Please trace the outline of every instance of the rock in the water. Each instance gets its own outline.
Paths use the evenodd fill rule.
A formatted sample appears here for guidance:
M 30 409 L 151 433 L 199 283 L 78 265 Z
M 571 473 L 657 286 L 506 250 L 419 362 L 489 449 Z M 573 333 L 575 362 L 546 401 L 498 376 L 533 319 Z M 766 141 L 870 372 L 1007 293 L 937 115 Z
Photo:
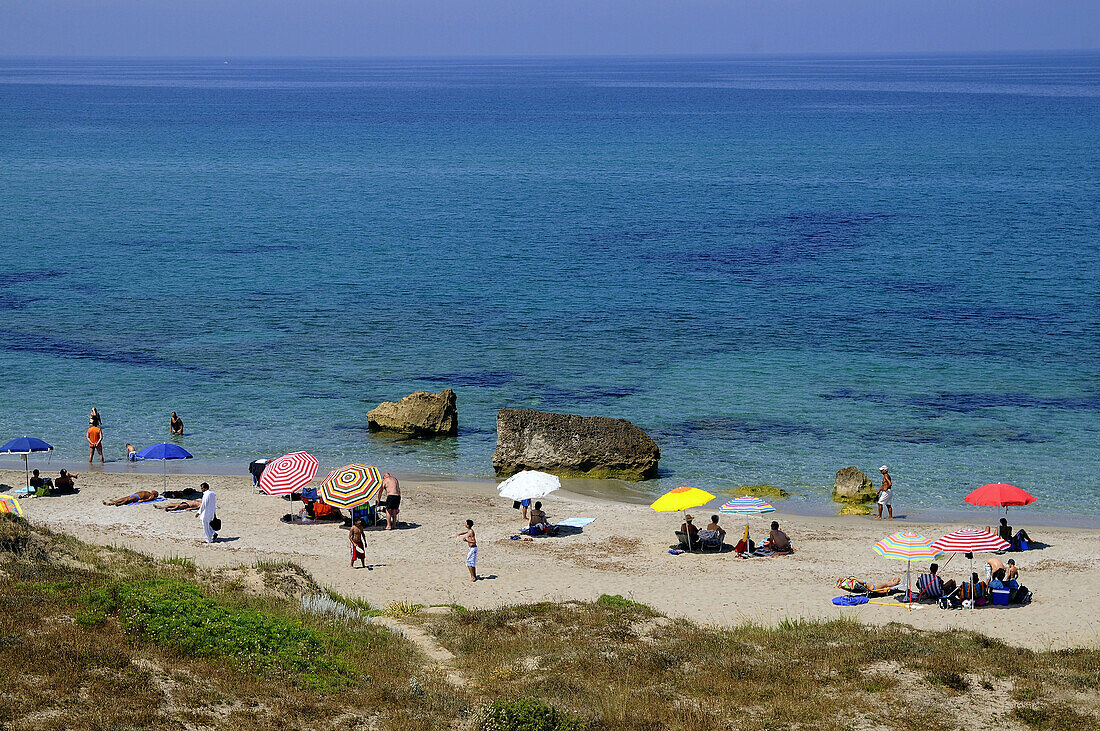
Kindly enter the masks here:
M 384 402 L 368 413 L 368 423 L 371 430 L 383 430 L 418 436 L 457 436 L 458 425 L 456 395 L 452 389 L 446 389 L 436 394 L 421 391 L 417 391 L 396 402 Z
M 833 494 L 834 501 L 844 503 L 865 503 L 875 501 L 877 489 L 867 475 L 855 467 L 848 467 L 840 470 L 836 473 Z
M 604 417 L 588 417 L 518 409 L 503 409 L 498 412 L 497 423 L 498 444 L 492 460 L 497 475 L 509 475 L 525 469 L 535 469 L 567 477 L 618 478 L 636 480 L 646 479 L 656 474 L 661 451 L 650 436 L 627 420 Z

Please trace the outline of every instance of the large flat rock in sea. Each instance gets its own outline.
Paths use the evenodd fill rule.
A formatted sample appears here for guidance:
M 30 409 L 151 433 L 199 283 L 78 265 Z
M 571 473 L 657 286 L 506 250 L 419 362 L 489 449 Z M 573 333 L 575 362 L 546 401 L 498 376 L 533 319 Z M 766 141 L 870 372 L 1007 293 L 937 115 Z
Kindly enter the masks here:
M 497 418 L 497 447 L 492 459 L 497 475 L 506 476 L 525 469 L 541 470 L 566 477 L 613 478 L 640 480 L 656 476 L 660 454 L 660 448 L 645 431 L 624 419 L 560 414 L 521 409 L 500 409 Z

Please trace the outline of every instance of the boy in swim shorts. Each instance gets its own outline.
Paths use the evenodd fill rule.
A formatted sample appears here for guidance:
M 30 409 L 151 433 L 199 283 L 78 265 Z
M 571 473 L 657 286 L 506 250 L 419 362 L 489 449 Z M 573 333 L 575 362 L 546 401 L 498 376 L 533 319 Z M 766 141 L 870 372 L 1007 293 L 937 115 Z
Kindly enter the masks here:
M 354 568 L 355 559 L 359 559 L 362 567 L 365 567 L 365 548 L 363 528 L 365 524 L 362 517 L 354 521 L 348 535 L 351 548 L 351 560 L 350 567 Z
M 455 538 L 464 538 L 468 546 L 468 552 L 466 562 L 470 576 L 470 581 L 477 581 L 476 566 L 478 553 L 478 549 L 473 528 L 473 521 L 469 519 L 465 520 L 465 529 L 456 534 Z

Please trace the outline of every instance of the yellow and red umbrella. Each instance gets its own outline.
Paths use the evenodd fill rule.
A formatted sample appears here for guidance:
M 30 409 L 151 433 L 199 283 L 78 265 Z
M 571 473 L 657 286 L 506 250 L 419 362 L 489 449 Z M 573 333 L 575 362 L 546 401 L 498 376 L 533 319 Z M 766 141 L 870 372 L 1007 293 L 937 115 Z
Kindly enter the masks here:
M 0 495 L 0 513 L 10 513 L 18 516 L 22 516 L 22 510 L 18 501 L 15 497 L 6 495 Z
M 382 478 L 377 468 L 364 464 L 354 463 L 330 472 L 319 487 L 319 493 L 325 503 L 338 507 L 351 508 L 369 502 L 374 499 L 381 487 Z

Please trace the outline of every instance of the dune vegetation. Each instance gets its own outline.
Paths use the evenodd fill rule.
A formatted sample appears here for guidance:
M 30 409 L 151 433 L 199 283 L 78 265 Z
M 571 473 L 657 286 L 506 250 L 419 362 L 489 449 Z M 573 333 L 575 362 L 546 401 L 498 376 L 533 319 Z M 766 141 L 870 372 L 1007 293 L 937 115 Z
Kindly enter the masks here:
M 921 632 L 902 625 L 871 627 L 845 621 L 711 628 L 671 619 L 627 598 L 605 595 L 592 602 L 544 603 L 476 611 L 457 606 L 426 608 L 409 601 L 382 608 L 328 591 L 298 566 L 283 561 L 209 571 L 180 558 L 157 559 L 124 549 L 92 546 L 0 514 L 0 608 L 10 625 L 0 646 L 0 676 L 9 702 L 0 705 L 0 727 L 15 729 L 197 729 L 201 728 L 558 730 L 591 729 L 815 729 L 1094 728 L 1100 726 L 1100 649 L 1090 648 L 1041 653 L 1012 647 L 972 632 Z

